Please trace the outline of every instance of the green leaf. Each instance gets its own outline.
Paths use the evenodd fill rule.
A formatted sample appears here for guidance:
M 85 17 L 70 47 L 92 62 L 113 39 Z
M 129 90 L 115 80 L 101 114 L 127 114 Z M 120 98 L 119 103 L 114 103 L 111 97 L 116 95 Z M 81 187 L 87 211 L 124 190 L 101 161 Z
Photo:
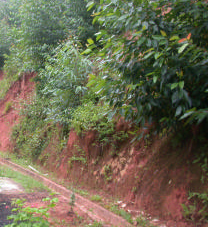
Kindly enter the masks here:
M 184 81 L 180 81 L 179 84 L 179 86 L 182 90 L 184 87 Z
M 129 16 L 126 14 L 122 15 L 122 16 L 118 18 L 118 21 L 127 20 L 125 19 Z
M 154 50 L 154 48 L 151 48 L 146 51 L 143 53 L 147 53 Z
M 181 116 L 180 119 L 180 120 L 184 120 L 183 119 L 188 117 L 194 113 L 196 109 L 197 108 L 193 108 L 187 111 L 186 112 L 186 113 Z
M 150 56 L 154 54 L 154 52 L 150 52 L 142 58 L 144 59 L 142 60 L 145 60 L 149 58 Z
M 157 54 L 156 52 L 154 56 L 155 58 L 156 59 L 160 58 L 163 54 L 164 53 L 157 52 Z
M 158 35 L 154 35 L 152 36 L 153 38 L 154 39 L 158 41 L 163 40 L 165 38 L 162 36 Z
M 82 55 L 85 54 L 89 54 L 92 50 L 91 49 L 87 49 L 81 53 Z
M 162 30 L 160 30 L 161 35 L 165 37 L 167 36 L 166 32 Z
M 179 36 L 175 35 L 171 37 L 170 40 L 171 41 L 178 40 L 179 38 Z
M 99 33 L 94 34 L 96 35 L 96 41 L 100 40 L 101 39 L 103 35 L 99 32 Z
M 87 42 L 90 44 L 94 44 L 94 41 L 90 38 L 86 40 L 88 41 Z
M 180 106 L 178 106 L 176 110 L 175 116 L 179 116 L 182 112 L 182 107 Z
M 179 54 L 181 54 L 189 44 L 190 43 L 186 43 L 180 47 L 178 51 Z
M 178 85 L 178 83 L 175 83 L 171 84 L 171 90 L 175 89 Z
M 86 6 L 88 12 L 89 11 L 93 8 L 94 4 L 95 5 L 94 1 L 89 1 L 91 2 L 88 2 Z
M 153 83 L 156 83 L 158 78 L 159 77 L 155 76 L 153 78 Z

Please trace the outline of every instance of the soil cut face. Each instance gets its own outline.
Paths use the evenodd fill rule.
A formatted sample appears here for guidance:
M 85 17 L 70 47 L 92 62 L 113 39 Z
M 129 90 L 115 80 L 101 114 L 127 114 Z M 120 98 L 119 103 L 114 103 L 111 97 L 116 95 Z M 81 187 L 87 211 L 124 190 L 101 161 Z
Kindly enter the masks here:
M 19 120 L 19 116 L 20 106 L 21 102 L 29 101 L 29 99 L 33 96 L 35 85 L 36 84 L 32 81 L 32 77 L 33 79 L 35 75 L 34 73 L 30 74 L 25 74 L 20 80 L 15 82 L 11 87 L 3 100 L 0 100 L 0 129 L 1 133 L 0 138 L 0 151 L 5 151 L 12 150 L 10 138 L 11 138 L 11 134 L 12 128 L 15 124 L 17 124 Z M 3 72 L 0 72 L 0 81 L 3 76 Z
M 112 155 L 111 148 L 107 148 L 101 152 L 95 144 L 96 132 L 89 132 L 82 136 L 78 136 L 74 130 L 71 130 L 67 146 L 57 157 L 55 152 L 52 148 L 56 146 L 56 141 L 55 137 L 42 154 L 42 156 L 49 154 L 46 159 L 40 159 L 42 164 L 47 167 L 45 171 L 53 172 L 55 171 L 58 177 L 64 179 L 65 182 L 74 182 L 74 184 L 81 185 L 79 190 L 85 190 L 92 193 L 90 195 L 98 194 L 103 198 L 108 198 L 112 197 L 117 198 L 122 201 L 119 206 L 127 212 L 132 214 L 135 217 L 143 212 L 154 219 L 156 225 L 162 223 L 167 227 L 195 227 L 195 221 L 187 221 L 183 215 L 183 208 L 181 204 L 189 205 L 188 196 L 189 191 L 200 190 L 207 185 L 203 185 L 200 179 L 201 174 L 199 165 L 193 165 L 194 154 L 185 152 L 189 149 L 189 141 L 183 144 L 183 147 L 172 144 L 172 138 L 165 138 L 160 139 L 157 137 L 146 140 L 142 140 L 136 144 L 131 144 L 129 140 L 121 143 L 116 155 Z M 72 157 L 79 157 L 79 153 L 76 148 L 77 146 L 86 153 L 87 166 L 81 162 L 77 161 L 70 162 Z M 205 226 L 205 223 L 196 220 L 197 226 Z M 201 149 L 195 147 L 194 149 Z

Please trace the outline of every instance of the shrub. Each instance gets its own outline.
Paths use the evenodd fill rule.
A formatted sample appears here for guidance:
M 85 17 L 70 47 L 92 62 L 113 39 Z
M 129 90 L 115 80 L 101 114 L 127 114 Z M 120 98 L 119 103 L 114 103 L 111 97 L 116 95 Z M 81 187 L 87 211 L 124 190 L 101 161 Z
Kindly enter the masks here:
M 90 61 L 79 53 L 79 46 L 75 41 L 70 40 L 65 43 L 60 45 L 56 48 L 53 56 L 51 57 L 49 56 L 44 70 L 41 71 L 39 82 L 39 88 L 38 92 L 45 98 L 50 99 L 51 104 L 47 108 L 47 114 L 48 118 L 53 120 L 53 121 L 67 124 L 71 116 L 71 112 L 73 108 L 75 108 L 81 104 L 82 97 L 84 96 L 87 91 L 86 85 L 87 81 L 87 77 L 91 70 L 91 65 Z
M 47 104 L 45 99 L 44 101 L 35 97 L 33 101 L 29 104 L 24 104 L 22 107 L 20 115 L 22 116 L 19 124 L 15 125 L 12 131 L 12 139 L 15 145 L 14 150 L 21 153 L 26 155 L 31 158 L 36 159 L 40 155 L 42 151 L 49 141 L 50 139 L 51 133 L 50 133 L 53 127 L 53 126 L 45 121 L 46 117 L 45 110 L 44 112 L 44 108 Z
M 96 105 L 92 102 L 89 102 L 85 104 L 80 106 L 76 109 L 73 111 L 71 123 L 71 127 L 75 129 L 75 131 L 79 134 L 81 134 L 87 131 L 94 130 L 98 132 L 100 138 L 113 133 L 114 131 L 114 122 L 108 120 L 107 114 L 110 110 L 109 106 L 107 104 L 101 105 Z
M 115 69 L 119 72 L 116 77 L 106 73 L 103 77 L 105 88 L 105 94 L 115 108 L 119 108 L 123 114 L 128 119 L 132 119 L 137 124 L 144 125 L 146 121 L 153 122 L 160 129 L 165 127 L 175 129 L 181 126 L 181 119 L 185 117 L 192 116 L 188 123 L 193 124 L 205 122 L 201 126 L 207 127 L 207 101 L 208 97 L 207 86 L 208 82 L 207 77 L 208 64 L 207 37 L 207 31 L 208 5 L 206 1 L 173 0 L 169 1 L 165 0 L 151 1 L 125 1 L 117 0 L 115 1 L 105 0 L 97 4 L 97 9 L 94 15 L 94 22 L 98 21 L 103 28 L 97 34 L 97 38 L 104 47 L 100 50 L 95 49 L 100 58 L 98 62 L 104 62 L 104 65 L 114 71 Z M 96 47 L 93 42 L 88 42 L 91 46 L 83 53 L 89 53 L 91 49 Z M 92 7 L 96 3 L 90 0 L 87 6 Z

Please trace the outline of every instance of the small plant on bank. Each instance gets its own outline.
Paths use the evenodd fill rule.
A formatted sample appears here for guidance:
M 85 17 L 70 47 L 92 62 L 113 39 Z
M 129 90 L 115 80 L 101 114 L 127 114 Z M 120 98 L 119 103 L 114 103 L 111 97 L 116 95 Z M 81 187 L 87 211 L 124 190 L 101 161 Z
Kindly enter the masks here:
M 11 136 L 15 152 L 22 154 L 34 160 L 38 158 L 41 153 L 48 144 L 55 127 L 53 125 L 46 122 L 46 115 L 44 107 L 48 104 L 46 100 L 38 99 L 40 98 L 35 97 L 30 104 L 23 104 L 20 111 L 21 119 L 19 123 L 13 127 L 12 134 Z
M 183 212 L 184 217 L 189 221 L 191 221 L 195 223 L 200 223 L 204 222 L 207 223 L 208 221 L 208 191 L 207 191 L 203 193 L 194 192 L 190 192 L 189 195 L 188 199 L 191 203 L 188 205 L 182 204 Z
M 81 148 L 80 146 L 76 145 L 74 145 L 74 149 L 75 147 L 78 153 L 77 155 L 75 154 L 73 154 L 73 155 L 68 162 L 69 165 L 72 169 L 73 165 L 74 164 L 72 163 L 77 161 L 81 163 L 86 166 L 87 166 L 87 159 L 85 153 L 86 152 L 82 149 Z
M 189 192 L 189 198 L 188 196 L 189 203 L 188 205 L 184 204 L 182 204 L 183 212 L 184 217 L 189 221 L 196 223 L 194 224 L 208 223 L 208 190 L 205 190 L 201 192 Z M 197 163 L 200 166 L 202 174 L 201 177 L 201 182 L 206 185 L 208 182 L 208 168 L 207 149 L 207 145 L 205 145 L 201 151 L 197 156 L 193 162 L 193 163 Z M 202 140 L 201 142 L 206 141 L 206 139 L 202 137 L 201 141 Z
M 9 101 L 9 102 L 6 103 L 3 113 L 4 114 L 8 113 L 11 109 L 13 104 L 13 103 Z
M 111 165 L 105 165 L 104 168 L 104 176 L 106 181 L 109 182 L 112 180 L 112 170 Z
M 72 193 L 70 197 L 70 201 L 69 204 L 71 207 L 71 208 L 70 212 L 73 213 L 74 213 L 75 200 L 76 200 L 75 194 L 73 190 Z
M 82 196 L 87 197 L 89 196 L 89 192 L 84 190 L 76 189 L 75 191 Z
M 98 202 L 102 201 L 102 197 L 98 195 L 92 195 L 90 199 L 91 201 L 95 201 Z
M 110 209 L 110 211 L 111 211 L 116 214 L 122 217 L 128 221 L 129 223 L 133 224 L 133 220 L 132 219 L 131 214 L 122 209 L 121 209 L 116 205 L 112 205 Z
M 141 227 L 154 227 L 154 225 L 150 224 L 149 220 L 147 220 L 147 218 L 145 216 L 141 215 L 137 217 L 135 221 L 136 221 L 136 226 Z
M 86 226 L 87 227 L 103 227 L 103 224 L 100 222 L 94 221 L 93 223 Z

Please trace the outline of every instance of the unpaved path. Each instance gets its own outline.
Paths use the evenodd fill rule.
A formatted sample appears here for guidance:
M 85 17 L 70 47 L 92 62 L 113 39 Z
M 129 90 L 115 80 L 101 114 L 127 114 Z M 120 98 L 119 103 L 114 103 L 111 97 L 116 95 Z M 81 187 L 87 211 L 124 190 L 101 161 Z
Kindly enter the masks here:
M 81 210 L 86 213 L 87 213 L 88 216 L 94 220 L 105 223 L 107 224 L 104 226 L 123 227 L 128 227 L 132 226 L 127 221 L 120 217 L 105 209 L 97 204 L 96 204 L 77 194 L 75 194 L 76 200 L 76 206 Z M 69 201 L 71 196 L 72 192 L 64 187 L 44 177 L 37 173 L 30 170 L 24 168 L 8 160 L 1 158 L 0 159 L 0 164 L 3 165 L 9 166 L 9 167 L 26 175 L 28 175 L 34 178 L 39 181 L 40 181 L 49 188 L 65 197 L 65 199 Z

